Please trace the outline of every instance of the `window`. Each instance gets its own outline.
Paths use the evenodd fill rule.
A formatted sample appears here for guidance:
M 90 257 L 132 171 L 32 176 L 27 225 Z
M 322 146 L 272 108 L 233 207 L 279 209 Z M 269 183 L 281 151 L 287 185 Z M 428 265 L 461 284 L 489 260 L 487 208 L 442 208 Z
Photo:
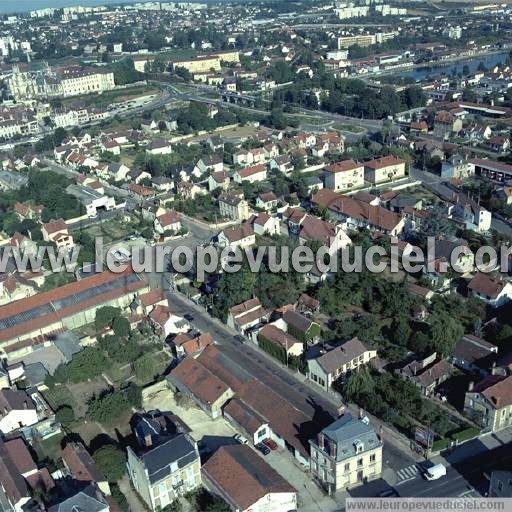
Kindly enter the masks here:
M 503 489 L 503 483 L 502 481 L 498 481 L 498 483 L 497 487 L 499 491 L 502 491 Z
M 358 466 L 359 467 L 363 466 L 363 458 L 359 458 L 357 462 Z
M 350 470 L 350 463 L 346 463 L 344 467 L 345 472 L 349 472 Z
M 370 457 L 370 462 L 375 462 L 376 458 L 376 455 L 375 454 L 371 454 Z

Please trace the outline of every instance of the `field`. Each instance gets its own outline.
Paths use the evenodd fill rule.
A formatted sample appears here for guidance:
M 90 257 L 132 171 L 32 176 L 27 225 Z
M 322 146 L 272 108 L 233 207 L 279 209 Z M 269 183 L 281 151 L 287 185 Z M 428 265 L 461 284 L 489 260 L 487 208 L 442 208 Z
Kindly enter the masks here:
M 351 124 L 341 123 L 335 123 L 333 126 L 334 129 L 341 131 L 349 132 L 354 133 L 362 133 L 364 130 L 360 127 Z

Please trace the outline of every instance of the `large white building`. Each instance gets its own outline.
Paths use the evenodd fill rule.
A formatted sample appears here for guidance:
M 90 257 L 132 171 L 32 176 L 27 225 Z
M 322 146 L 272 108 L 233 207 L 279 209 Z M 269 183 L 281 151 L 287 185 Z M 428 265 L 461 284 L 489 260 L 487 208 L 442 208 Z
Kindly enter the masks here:
M 7 80 L 8 92 L 17 100 L 21 100 L 37 98 L 64 97 L 78 96 L 93 93 L 99 93 L 114 89 L 115 85 L 113 72 L 109 70 L 100 68 L 84 68 L 77 66 L 55 69 L 48 68 L 34 72 L 21 72 L 18 67 L 13 67 L 13 72 Z

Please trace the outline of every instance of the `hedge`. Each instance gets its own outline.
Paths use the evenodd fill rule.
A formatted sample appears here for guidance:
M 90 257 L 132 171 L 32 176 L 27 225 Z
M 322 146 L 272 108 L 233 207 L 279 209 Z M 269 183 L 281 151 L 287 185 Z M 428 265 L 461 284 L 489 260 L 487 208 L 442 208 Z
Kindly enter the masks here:
M 450 438 L 459 442 L 463 442 L 478 436 L 480 432 L 480 429 L 476 427 L 470 427 L 450 435 Z
M 441 451 L 448 447 L 450 445 L 451 441 L 450 439 L 438 439 L 433 442 L 432 447 L 432 451 L 436 452 L 437 451 Z

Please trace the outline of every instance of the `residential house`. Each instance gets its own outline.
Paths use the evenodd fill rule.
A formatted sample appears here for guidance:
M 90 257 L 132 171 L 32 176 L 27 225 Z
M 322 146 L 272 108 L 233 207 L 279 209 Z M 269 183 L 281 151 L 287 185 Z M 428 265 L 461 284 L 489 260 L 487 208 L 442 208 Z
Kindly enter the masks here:
M 234 306 L 229 310 L 226 324 L 233 329 L 235 329 L 243 334 L 250 329 L 268 320 L 269 312 L 263 308 L 262 304 L 258 298 L 253 298 Z
M 307 214 L 304 210 L 298 208 L 288 207 L 282 214 L 282 219 L 284 223 L 288 226 L 288 235 L 298 235 L 300 231 L 302 222 L 306 218 Z
M 253 246 L 256 242 L 255 232 L 249 223 L 242 224 L 225 228 L 217 235 L 217 242 L 220 247 L 229 247 L 232 249 L 238 248 L 243 249 Z
M 181 214 L 172 210 L 167 210 L 166 212 L 156 217 L 154 224 L 154 228 L 157 233 L 161 235 L 171 232 L 175 234 L 182 229 L 181 218 Z
M 215 154 L 204 156 L 198 160 L 194 168 L 193 173 L 195 176 L 199 177 L 208 172 L 211 173 L 216 173 L 224 171 L 224 165 L 222 155 Z
M 325 168 L 324 178 L 326 187 L 334 191 L 344 191 L 364 186 L 364 165 L 353 161 L 354 160 L 345 160 L 340 162 L 330 165 Z
M 104 495 L 110 495 L 110 489 L 108 481 L 99 469 L 91 456 L 82 443 L 74 441 L 68 442 L 62 452 L 62 460 L 67 470 L 74 480 L 86 484 L 91 483 L 95 483 Z
M 292 310 L 285 311 L 282 318 L 286 326 L 286 331 L 304 343 L 313 343 L 317 341 L 321 332 L 320 325 L 311 319 L 304 316 L 297 312 Z
M 277 207 L 278 202 L 277 198 L 273 192 L 268 192 L 266 193 L 261 193 L 257 196 L 256 201 L 256 207 L 268 212 L 272 210 Z
M 174 181 L 170 178 L 161 176 L 150 177 L 151 187 L 160 192 L 170 192 L 174 187 Z
M 243 149 L 233 154 L 233 164 L 241 166 L 247 166 L 251 165 L 255 163 L 253 150 L 247 150 Z
M 138 454 L 129 446 L 127 450 L 127 468 L 130 479 L 139 497 L 152 512 L 156 512 L 173 503 L 178 497 L 190 492 L 197 488 L 201 485 L 200 467 L 200 459 L 196 443 L 187 434 L 179 434 L 158 444 L 151 449 Z
M 28 177 L 24 174 L 16 172 L 10 171 L 0 170 L 0 191 L 19 190 L 23 187 L 28 183 Z
M 162 139 L 154 139 L 146 148 L 146 153 L 153 155 L 167 155 L 172 153 L 172 148 L 171 143 Z
M 506 186 L 502 187 L 500 187 L 497 189 L 493 191 L 492 196 L 499 201 L 500 201 L 508 205 L 512 204 L 512 187 Z
M 143 119 L 141 122 L 141 129 L 145 132 L 151 133 L 155 133 L 158 132 L 158 124 L 155 120 L 151 119 L 145 120 Z
M 259 331 L 258 336 L 259 344 L 261 345 L 266 343 L 270 343 L 283 350 L 286 356 L 286 357 L 293 356 L 301 356 L 304 350 L 304 343 L 293 336 L 291 334 L 284 331 L 275 325 L 271 324 L 267 324 Z
M 320 311 L 320 301 L 316 299 L 305 293 L 302 293 L 299 298 L 297 302 L 296 310 L 300 313 L 307 315 L 316 314 Z
M 461 193 L 454 196 L 454 204 L 448 206 L 448 214 L 453 220 L 462 224 L 465 229 L 481 232 L 488 232 L 491 228 L 492 215 L 491 212 L 469 197 Z
M 211 492 L 223 498 L 232 510 L 251 512 L 267 510 L 274 512 L 288 512 L 297 508 L 297 491 L 285 479 L 262 458 L 247 445 L 235 444 L 220 447 L 201 469 L 204 486 Z
M 416 359 L 396 371 L 397 374 L 416 385 L 420 389 L 422 394 L 428 397 L 433 395 L 437 387 L 445 381 L 449 379 L 453 370 L 452 366 L 445 360 L 437 357 L 437 353 L 435 352 L 429 356 L 422 359 Z
M 471 382 L 465 395 L 464 410 L 466 414 L 476 422 L 482 425 L 486 432 L 496 432 L 512 425 L 512 375 L 490 375 L 476 385 Z
M 328 254 L 331 256 L 335 255 L 338 251 L 344 249 L 353 243 L 350 238 L 339 226 L 335 226 L 321 219 L 307 214 L 300 224 L 299 239 L 301 244 L 305 244 L 309 242 L 316 242 L 328 248 Z
M 304 183 L 308 193 L 308 195 L 314 194 L 315 193 L 323 188 L 324 188 L 324 184 L 321 178 L 317 176 L 309 176 L 304 178 Z
M 14 206 L 14 211 L 21 220 L 29 219 L 34 220 L 40 220 L 44 207 L 41 205 L 33 205 L 30 203 L 25 202 L 25 203 L 16 202 Z
M 338 379 L 344 379 L 350 372 L 358 370 L 362 366 L 367 364 L 377 356 L 377 351 L 369 348 L 364 343 L 355 337 L 333 347 L 326 345 L 325 352 L 320 351 L 318 356 L 308 360 L 308 378 L 313 382 L 321 387 L 326 391 L 330 390 L 333 383 Z
M 462 120 L 451 113 L 446 111 L 441 111 L 436 114 L 434 121 L 434 126 L 433 133 L 435 137 L 439 137 L 445 139 L 450 137 L 458 133 L 462 130 Z
M 75 197 L 82 205 L 85 209 L 87 215 L 92 218 L 98 216 L 98 210 L 103 211 L 109 211 L 116 208 L 116 206 L 114 197 L 111 197 L 97 191 L 92 188 L 74 184 L 70 184 L 66 189 L 67 193 Z
M 210 192 L 217 189 L 217 188 L 221 188 L 224 192 L 229 188 L 230 180 L 228 174 L 224 171 L 219 171 L 217 172 L 212 172 L 208 178 L 208 189 Z
M 280 218 L 272 216 L 266 213 L 259 213 L 258 215 L 254 215 L 249 218 L 248 222 L 252 227 L 256 235 L 279 235 L 281 231 L 280 228 Z
M 130 168 L 124 164 L 117 162 L 111 162 L 107 165 L 105 170 L 101 172 L 102 175 L 115 181 L 125 181 L 129 172 L 130 172 Z
M 47 223 L 43 224 L 41 230 L 44 241 L 53 242 L 55 243 L 58 250 L 69 250 L 73 248 L 75 244 L 74 243 L 73 237 L 69 232 L 68 227 L 64 220 L 61 218 L 59 219 L 51 220 Z
M 196 196 L 204 193 L 203 189 L 199 186 L 197 184 L 185 181 L 180 181 L 177 185 L 176 189 L 177 195 L 184 199 L 195 199 Z
M 469 177 L 474 174 L 474 167 L 469 164 L 468 160 L 457 154 L 453 154 L 449 159 L 442 162 L 441 173 L 441 177 L 449 179 L 454 178 L 461 179 L 465 179 Z
M 328 189 L 323 189 L 313 195 L 311 200 L 313 205 L 324 206 L 331 212 L 334 218 L 342 222 L 345 230 L 357 230 L 362 228 L 381 232 L 393 236 L 399 235 L 403 230 L 405 226 L 405 217 L 381 207 L 372 205 L 349 196 L 338 194 Z
M 502 277 L 493 277 L 484 273 L 478 272 L 468 284 L 468 291 L 471 295 L 484 301 L 491 307 L 496 308 L 508 303 L 512 297 L 512 284 Z
M 235 182 L 240 184 L 245 181 L 251 183 L 259 182 L 263 181 L 267 179 L 267 170 L 265 166 L 261 164 L 258 164 L 245 168 L 241 170 L 236 170 L 233 175 L 233 179 Z
M 310 470 L 331 495 L 340 490 L 362 484 L 380 477 L 382 470 L 382 450 L 383 444 L 381 438 L 369 424 L 366 418 L 358 419 L 347 413 L 319 433 L 315 439 L 310 440 Z
M 156 305 L 149 314 L 149 318 L 153 326 L 154 326 L 158 333 L 161 333 L 163 338 L 167 338 L 171 334 L 177 334 L 181 332 L 187 332 L 190 327 L 184 318 L 172 312 L 172 311 L 168 306 L 162 305 Z
M 489 139 L 488 143 L 492 151 L 499 153 L 504 153 L 509 151 L 511 144 L 510 139 L 505 136 L 493 136 Z
M 221 193 L 218 199 L 220 214 L 223 218 L 225 218 L 236 221 L 241 222 L 249 218 L 249 208 L 248 203 L 245 199 L 243 193 L 235 193 L 233 192 L 229 193 Z
M 21 391 L 10 389 L 0 389 L 0 433 L 7 434 L 19 428 L 32 425 L 38 422 L 38 416 L 35 402 L 25 391 Z
M 465 334 L 460 338 L 456 344 L 450 359 L 453 365 L 465 371 L 475 373 L 480 373 L 483 378 L 490 373 L 492 365 L 497 360 L 498 347 L 488 342 L 482 338 L 469 334 Z
M 24 507 L 30 501 L 32 493 L 36 492 L 40 492 L 46 495 L 51 492 L 55 485 L 53 480 L 46 467 L 38 468 L 23 439 L 19 437 L 3 441 L 0 438 L 0 494 L 2 497 L 3 510 L 18 512 L 22 512 L 31 508 L 30 506 Z
M 286 155 L 282 155 L 276 156 L 270 160 L 270 170 L 277 170 L 287 176 L 292 172 L 294 168 L 291 159 L 289 155 L 285 154 Z
M 205 412 L 213 419 L 215 419 L 222 416 L 222 408 L 227 401 L 234 396 L 233 390 L 206 368 L 196 359 L 188 355 L 172 370 L 166 378 L 168 383 L 171 388 L 188 396 Z
M 76 492 L 71 496 L 64 499 L 56 504 L 49 507 L 48 512 L 82 511 L 93 512 L 114 512 L 106 498 L 97 486 L 93 484 L 89 484 L 88 486 Z
M 214 343 L 212 336 L 208 333 L 199 334 L 194 337 L 187 333 L 180 333 L 173 338 L 171 344 L 174 348 L 177 357 L 180 358 L 187 356 L 195 356 L 198 354 L 208 346 Z
M 389 155 L 384 157 L 378 158 L 364 163 L 364 174 L 365 180 L 373 184 L 377 184 L 398 179 L 405 177 L 406 172 L 405 161 L 393 155 Z

